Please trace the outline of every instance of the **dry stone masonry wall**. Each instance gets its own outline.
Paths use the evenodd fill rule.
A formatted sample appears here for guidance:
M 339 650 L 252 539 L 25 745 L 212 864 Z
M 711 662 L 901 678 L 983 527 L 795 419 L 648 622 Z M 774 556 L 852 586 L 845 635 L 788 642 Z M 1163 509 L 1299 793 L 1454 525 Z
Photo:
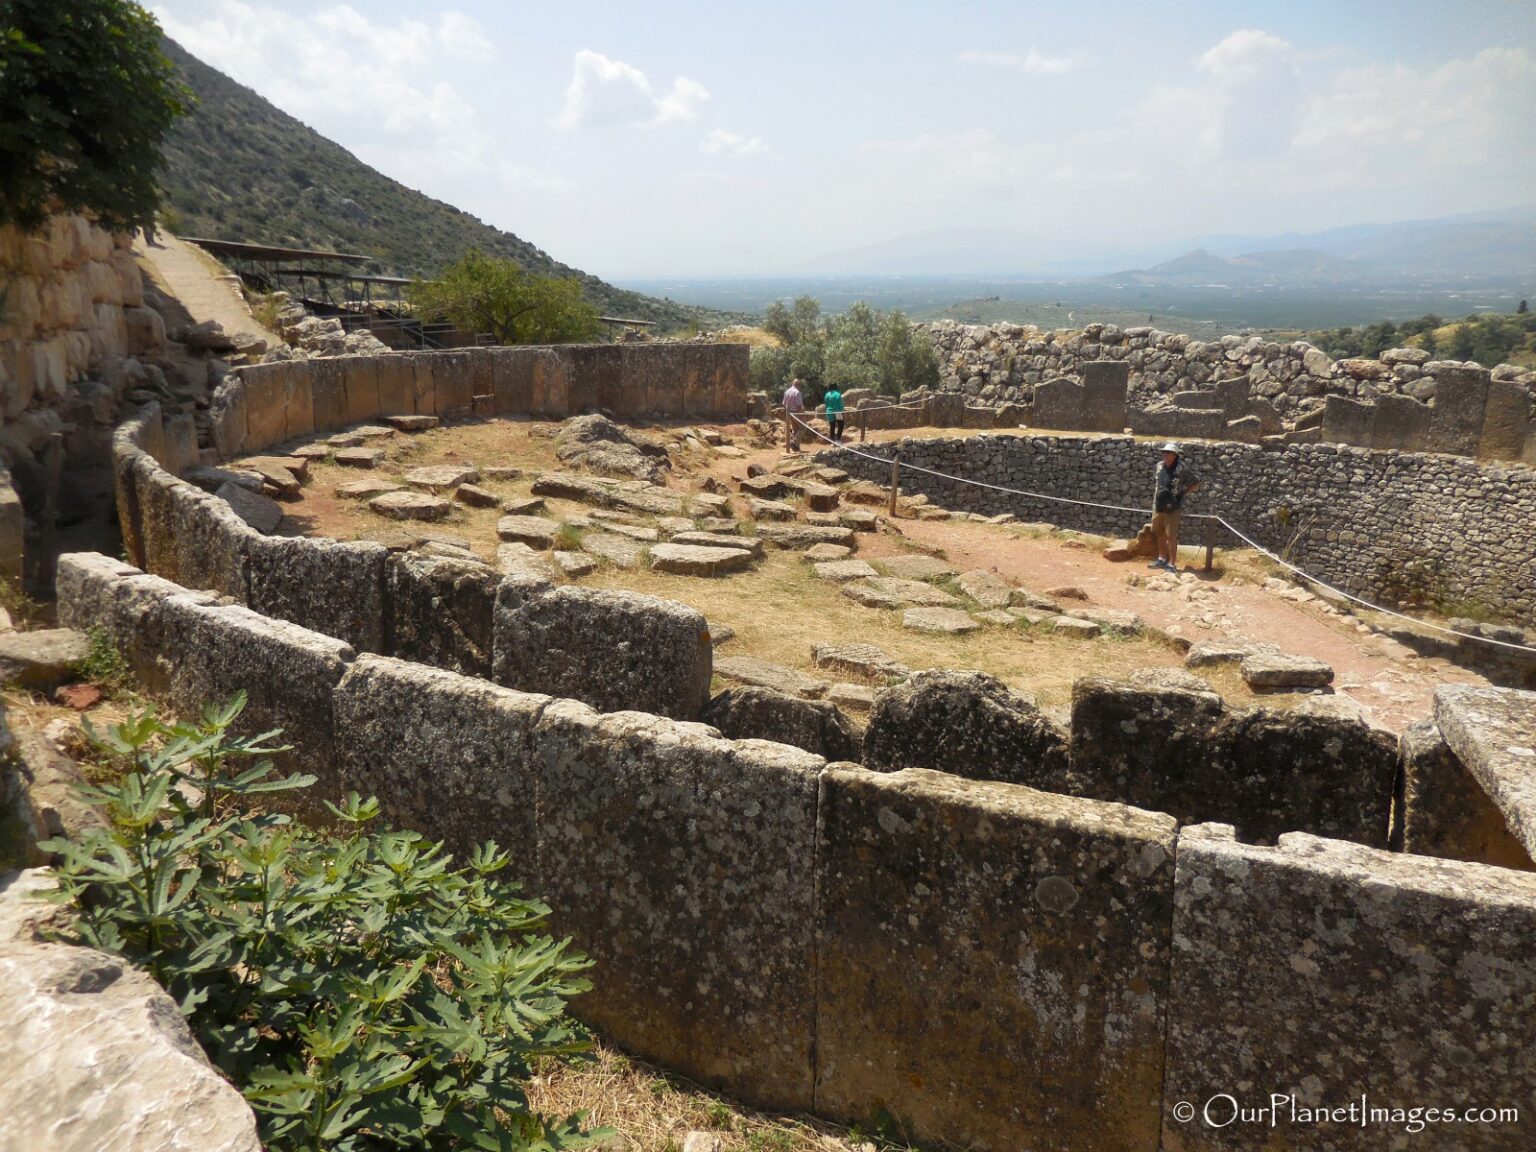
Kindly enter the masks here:
M 401 660 L 356 653 L 346 644 L 89 554 L 60 559 L 60 616 L 65 625 L 103 629 L 150 691 L 182 707 L 239 686 L 253 695 L 241 722 L 254 731 L 283 724 L 295 742 L 292 766 L 316 773 L 326 796 L 349 788 L 377 794 L 392 817 L 462 849 L 488 835 L 513 848 L 516 873 L 555 908 L 555 923 L 596 959 L 595 988 L 577 1010 L 626 1047 L 759 1104 L 858 1120 L 885 1108 L 924 1136 L 997 1152 L 1022 1146 L 1066 1152 L 1249 1148 L 1270 1135 L 1183 1123 L 1173 1104 L 1231 1092 L 1256 1105 L 1287 1092 L 1304 1108 L 1338 1104 L 1366 1092 L 1384 1103 L 1527 1106 L 1536 1098 L 1536 991 L 1525 952 L 1536 918 L 1536 878 L 1511 869 L 1397 853 L 1303 834 L 1283 834 L 1275 848 L 1239 843 L 1230 829 L 1121 805 L 913 768 L 884 774 L 759 740 L 724 740 L 713 728 L 632 712 L 608 713 Z M 1451 757 L 1471 756 L 1468 777 L 1506 814 L 1527 812 L 1526 792 L 1508 781 L 1525 745 L 1533 697 L 1488 691 L 1437 702 Z M 1099 725 L 1122 726 L 1114 710 L 1081 709 L 1072 738 L 1118 764 Z M 1354 1150 L 1393 1146 L 1380 1129 L 1334 1128 L 1323 1147 Z M 1416 1135 L 1414 1146 L 1449 1152 L 1470 1147 L 1465 1126 L 1436 1126 Z M 1526 1148 L 1521 1125 L 1480 1127 L 1478 1148 Z M 1309 1131 L 1288 1133 L 1283 1146 L 1311 1146 Z

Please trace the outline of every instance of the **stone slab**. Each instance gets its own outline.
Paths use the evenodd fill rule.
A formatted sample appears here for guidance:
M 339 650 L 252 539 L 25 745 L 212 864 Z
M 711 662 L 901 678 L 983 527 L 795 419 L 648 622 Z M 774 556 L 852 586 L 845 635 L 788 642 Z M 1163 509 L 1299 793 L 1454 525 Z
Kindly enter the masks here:
M 924 555 L 903 555 L 883 558 L 878 562 L 888 575 L 904 579 L 917 580 L 941 580 L 956 576 L 957 572 L 954 568 L 942 560 Z
M 1488 369 L 1457 366 L 1445 368 L 1435 373 L 1435 395 L 1430 424 L 1428 451 L 1470 456 L 1477 455 L 1487 405 L 1490 379 Z
M 700 719 L 730 739 L 760 739 L 788 745 L 834 761 L 859 761 L 861 737 L 836 705 L 824 699 L 810 700 L 760 687 L 741 685 L 726 690 L 713 697 Z
M 766 688 L 786 694 L 808 699 L 817 699 L 824 695 L 828 686 L 826 681 L 812 677 L 793 669 L 754 657 L 722 656 L 714 660 L 714 673 L 723 679 L 747 685 Z
M 1245 656 L 1240 664 L 1240 670 L 1246 684 L 1255 691 L 1271 691 L 1324 688 L 1333 682 L 1334 674 L 1332 667 L 1325 662 L 1312 657 L 1293 655 L 1270 651 L 1258 651 Z
M 803 550 L 818 544 L 830 543 L 852 548 L 856 547 L 854 532 L 846 527 L 816 526 L 805 524 L 787 524 L 767 523 L 758 525 L 757 535 L 768 543 L 787 550 Z
M 815 645 L 812 652 L 813 660 L 818 668 L 841 675 L 853 677 L 874 684 L 882 684 L 893 679 L 904 679 L 911 675 L 911 669 L 892 658 L 873 644 L 853 643 L 843 644 Z
M 852 559 L 814 563 L 813 570 L 819 578 L 839 583 L 875 577 L 879 574 L 870 564 L 861 560 Z
M 1331 394 L 1324 397 L 1325 404 L 1322 439 L 1329 442 L 1346 444 L 1361 447 L 1371 447 L 1375 414 L 1373 405 Z
M 729 533 L 718 533 L 698 531 L 684 531 L 671 536 L 671 543 L 700 546 L 732 548 L 748 552 L 753 558 L 761 558 L 763 551 L 762 541 L 754 537 L 742 536 Z
M 543 551 L 553 546 L 560 531 L 560 525 L 553 521 L 542 517 L 532 516 L 508 515 L 500 518 L 497 524 L 497 537 L 504 542 L 524 543 Z
M 392 519 L 409 520 L 440 521 L 447 518 L 453 510 L 453 502 L 426 493 L 398 490 L 384 493 L 368 500 L 370 510 Z
M 822 776 L 817 845 L 819 907 L 817 1106 L 821 1113 L 853 1119 L 888 1109 L 921 1138 L 979 1149 L 1090 1152 L 1158 1147 L 1174 870 L 1174 825 L 1163 815 L 917 769 L 884 775 L 849 765 L 831 765 Z
M 1507 821 L 1510 834 L 1531 854 L 1536 857 L 1536 692 L 1458 685 L 1443 685 L 1436 687 L 1434 719 L 1453 753 L 1472 775 Z
M 1071 430 L 1082 428 L 1083 423 L 1084 387 L 1076 381 L 1064 378 L 1040 382 L 1034 389 L 1034 404 L 1031 425 L 1036 428 Z
M 1487 388 L 1485 408 L 1477 453 L 1480 459 L 1508 461 L 1520 461 L 1532 429 L 1531 414 L 1534 394 L 1525 384 L 1509 381 L 1490 381 Z
M 1477 780 L 1451 750 L 1432 721 L 1412 725 L 1401 734 L 1399 745 L 1403 774 L 1401 849 L 1412 854 L 1480 863 L 1519 870 L 1536 870 L 1531 854 L 1510 835 L 1507 822 Z
M 909 630 L 942 635 L 959 635 L 978 630 L 983 626 L 967 613 L 958 609 L 939 607 L 920 607 L 904 610 L 902 620 L 903 627 Z
M 622 568 L 635 568 L 645 550 L 641 542 L 605 531 L 587 531 L 582 536 L 581 547 L 583 551 Z
M 984 570 L 973 570 L 960 575 L 957 580 L 957 585 L 964 594 L 983 608 L 1006 608 L 1011 602 L 1013 587 L 995 573 Z
M 1086 361 L 1078 366 L 1082 377 L 1081 413 L 1080 426 L 1087 431 L 1122 434 L 1127 426 L 1127 399 L 1129 387 L 1130 364 L 1124 360 Z
M 649 553 L 651 570 L 683 575 L 713 577 L 749 569 L 753 562 L 752 552 L 736 548 L 675 543 L 661 543 L 650 546 Z
M 471 676 L 490 677 L 492 670 L 496 605 L 501 577 L 497 571 L 478 561 L 408 553 L 390 555 L 386 569 L 388 614 L 387 654 Z
M 226 482 L 214 494 L 226 502 L 234 513 L 253 529 L 264 535 L 270 535 L 281 522 L 284 514 L 281 507 L 276 501 L 231 482 Z
M 1372 426 L 1371 443 L 1374 448 L 1404 451 L 1425 451 L 1428 446 L 1432 409 L 1409 396 L 1388 394 L 1377 397 Z

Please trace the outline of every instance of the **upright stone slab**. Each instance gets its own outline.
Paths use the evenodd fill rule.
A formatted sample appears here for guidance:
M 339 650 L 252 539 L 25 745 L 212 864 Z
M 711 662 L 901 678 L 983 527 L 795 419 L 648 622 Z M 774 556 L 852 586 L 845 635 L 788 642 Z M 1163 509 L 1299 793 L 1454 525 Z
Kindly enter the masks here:
M 494 377 L 495 357 L 493 348 L 473 348 L 462 351 L 469 367 L 469 377 L 472 396 L 475 401 L 480 401 L 482 397 L 491 397 L 494 411 Z
M 344 358 L 318 358 L 306 362 L 311 380 L 311 394 L 313 413 L 313 430 L 322 433 L 333 432 L 348 424 Z
M 538 350 L 524 348 L 499 348 L 490 350 L 491 362 L 491 381 L 495 410 L 499 415 L 527 414 L 532 411 L 534 358 Z
M 467 415 L 473 410 L 473 378 L 469 354 L 459 351 L 432 352 L 433 384 L 432 407 L 427 409 L 418 393 L 418 412 L 430 412 L 444 418 Z
M 378 394 L 378 416 L 417 414 L 414 355 L 407 353 L 394 353 L 378 358 L 377 380 Z
M 390 358 L 387 353 L 375 356 L 359 357 L 347 357 L 340 360 L 346 409 L 345 424 L 355 424 L 376 420 L 382 413 L 379 387 L 380 365 Z
M 1043 382 L 1036 385 L 1034 391 L 1033 418 L 1032 426 L 1038 428 L 1072 430 L 1080 428 L 1083 422 L 1084 387 L 1075 381 L 1063 378 Z
M 1092 1152 L 1158 1148 L 1173 879 L 1174 822 L 1164 815 L 916 769 L 885 776 L 850 765 L 832 765 L 823 774 L 818 826 L 817 1111 L 856 1120 L 887 1109 L 921 1137 L 993 1152 Z
M 1082 377 L 1081 424 L 1083 430 L 1122 434 L 1127 426 L 1127 404 L 1130 364 L 1122 360 L 1087 361 L 1079 366 Z
M 817 776 L 824 762 L 810 753 L 760 741 L 727 742 L 706 728 L 628 712 L 602 716 L 564 699 L 548 705 L 538 726 L 540 894 L 553 908 L 552 927 L 594 958 L 593 988 L 571 1004 L 576 1015 L 629 1049 L 759 1106 L 803 1111 L 811 1108 L 816 999 L 814 870 Z
M 1214 382 L 1214 390 L 1217 404 L 1221 407 L 1227 420 L 1235 420 L 1251 414 L 1250 409 L 1250 382 L 1248 376 L 1238 376 Z
M 375 542 L 342 542 L 324 538 L 294 537 L 262 537 L 253 535 L 247 541 L 249 594 L 245 602 L 254 610 L 342 640 L 359 651 L 381 652 L 384 648 L 385 587 L 384 582 L 387 548 Z
M 1361 447 L 1371 447 L 1374 418 L 1374 406 L 1331 394 L 1326 396 L 1322 437 L 1325 441 Z
M 1532 426 L 1531 415 L 1534 394 L 1523 384 L 1509 381 L 1489 381 L 1487 392 L 1485 410 L 1477 455 L 1482 459 L 1509 461 L 1520 461 Z
M 1531 856 L 1510 834 L 1506 820 L 1471 773 L 1454 754 L 1432 722 L 1422 722 L 1406 729 L 1399 740 L 1404 779 L 1402 850 L 1413 854 L 1466 861 L 1522 870 L 1536 869 Z
M 570 361 L 571 385 L 570 403 L 572 412 L 595 408 L 608 408 L 606 397 L 617 391 L 623 364 L 623 347 L 619 345 L 574 345 L 565 350 Z
M 602 711 L 637 710 L 688 720 L 697 719 L 708 701 L 713 657 L 707 621 L 697 610 L 676 602 L 627 591 L 586 589 L 568 585 L 549 591 L 506 578 L 498 588 L 492 677 L 496 682 L 524 691 L 577 699 Z
M 225 501 L 156 469 L 151 482 L 169 502 L 172 516 L 170 542 L 175 551 L 174 576 L 167 572 L 167 576 L 188 589 L 212 590 L 244 603 L 247 595 L 247 555 L 250 542 L 259 537 L 233 510 Z
M 1460 366 L 1453 368 L 1444 368 L 1435 373 L 1435 394 L 1430 427 L 1430 451 L 1475 457 L 1478 450 L 1489 392 L 1490 374 L 1486 369 Z
M 314 409 L 312 361 L 296 361 L 287 362 L 289 370 L 286 376 L 286 390 L 284 398 L 284 433 L 281 439 L 290 440 L 311 436 L 316 429 Z
M 1435 721 L 1450 748 L 1503 815 L 1511 833 L 1530 855 L 1536 856 L 1536 692 L 1465 685 L 1439 685 L 1435 691 Z
M 539 418 L 562 419 L 574 412 L 569 403 L 570 387 L 570 366 L 559 349 L 539 348 L 529 350 L 530 401 L 528 411 Z
M 1386 852 L 1300 834 L 1284 836 L 1277 849 L 1242 845 L 1220 824 L 1184 830 L 1179 839 L 1163 1141 L 1165 1152 L 1250 1152 L 1254 1149 L 1311 1148 L 1364 1152 L 1397 1147 L 1453 1152 L 1474 1148 L 1513 1151 L 1530 1146 L 1526 1107 L 1536 1095 L 1536 966 L 1530 962 L 1530 941 L 1536 933 L 1536 875 Z M 1363 1096 L 1369 1109 L 1521 1107 L 1520 1123 L 1486 1124 L 1432 1123 L 1410 1132 L 1403 1114 L 1308 1123 L 1295 1110 L 1359 1107 Z M 1270 1093 L 1281 1095 L 1278 1121 L 1232 1119 L 1234 1105 L 1254 1110 L 1271 1104 Z
M 1371 442 L 1374 448 L 1416 452 L 1427 450 L 1430 440 L 1430 426 L 1432 409 L 1409 396 L 1387 394 L 1377 397 L 1372 425 Z
M 384 647 L 390 655 L 472 676 L 489 678 L 492 668 L 495 605 L 501 575 L 487 564 L 407 552 L 388 557 L 386 568 L 388 614 Z
M 537 768 L 539 758 L 533 730 L 549 698 L 510 691 L 476 679 L 406 661 L 369 655 L 360 657 L 348 670 L 334 695 L 339 788 L 379 797 L 385 821 L 444 841 L 457 858 L 463 861 L 477 844 L 492 840 L 511 853 L 511 876 L 537 891 Z
M 256 452 L 281 442 L 287 435 L 287 405 L 290 379 L 293 369 L 291 361 L 250 366 L 240 370 L 245 387 L 246 434 L 241 448 L 246 452 Z

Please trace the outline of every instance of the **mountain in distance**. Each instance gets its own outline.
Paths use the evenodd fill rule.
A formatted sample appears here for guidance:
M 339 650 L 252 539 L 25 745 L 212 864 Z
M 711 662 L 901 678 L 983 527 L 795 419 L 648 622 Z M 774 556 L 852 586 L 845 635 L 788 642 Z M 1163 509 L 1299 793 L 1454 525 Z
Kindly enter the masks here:
M 960 228 L 909 233 L 881 242 L 827 253 L 797 266 L 792 272 L 807 276 L 902 276 L 1009 275 L 1041 265 L 1039 238 L 1023 232 L 1004 229 Z
M 495 257 L 510 258 L 530 272 L 580 279 L 585 297 L 604 313 L 653 321 L 665 328 L 724 319 L 711 311 L 624 290 L 559 262 L 533 244 L 383 175 L 340 146 L 166 39 L 162 46 L 197 102 L 175 125 L 166 142 L 162 185 L 173 216 L 168 228 L 183 235 L 370 255 L 376 260 L 370 274 L 433 276 L 473 247 Z

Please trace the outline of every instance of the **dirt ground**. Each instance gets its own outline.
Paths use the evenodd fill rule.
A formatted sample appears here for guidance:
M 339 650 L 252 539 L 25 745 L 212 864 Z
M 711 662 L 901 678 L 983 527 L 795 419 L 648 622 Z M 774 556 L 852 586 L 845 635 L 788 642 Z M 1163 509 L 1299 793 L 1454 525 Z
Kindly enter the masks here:
M 1036 593 L 1067 584 L 1081 588 L 1089 599 L 1077 607 L 1129 610 L 1170 638 L 1273 644 L 1284 652 L 1321 658 L 1335 668 L 1335 691 L 1356 701 L 1377 722 L 1396 730 L 1430 714 L 1433 685 L 1440 682 L 1480 682 L 1479 676 L 1441 660 L 1424 658 L 1276 577 L 1268 562 L 1250 551 L 1219 551 L 1213 572 L 1197 571 L 1198 550 L 1186 548 L 1184 570 L 1177 579 L 1149 571 L 1143 561 L 1113 563 L 1101 556 L 1104 541 L 1074 533 L 960 520 L 902 518 L 885 533 L 858 535 L 856 557 L 870 560 L 919 551 L 941 557 L 959 572 L 983 568 Z M 866 608 L 841 595 L 836 584 L 817 578 L 800 553 L 772 550 L 751 571 L 708 579 L 605 566 L 579 583 L 647 592 L 687 603 L 736 633 L 719 652 L 755 656 L 812 673 L 812 645 L 855 641 L 873 643 L 910 667 L 977 668 L 991 673 L 1048 707 L 1065 705 L 1074 679 L 1086 675 L 1121 675 L 1137 667 L 1177 667 L 1183 658 L 1175 646 L 1156 636 L 1078 640 L 1037 628 L 989 626 L 967 636 L 934 636 L 905 630 L 897 612 Z M 374 443 L 388 454 L 378 470 L 342 468 L 330 460 L 312 460 L 301 498 L 285 505 L 285 533 L 393 541 L 438 533 L 466 538 L 483 559 L 494 560 L 499 509 L 456 507 L 451 519 L 435 524 L 393 522 L 333 493 L 339 483 L 365 478 L 393 479 L 412 467 L 443 463 L 518 467 L 521 477 L 480 483 L 503 499 L 527 494 L 537 472 L 559 467 L 552 442 L 559 424 L 525 419 L 462 423 Z M 709 477 L 733 488 L 752 463 L 772 468 L 785 457 L 780 447 L 755 444 L 746 425 L 719 426 L 731 448 L 686 447 L 681 427 L 644 429 L 672 441 L 670 488 L 697 492 Z M 1235 705 L 1259 702 L 1234 671 L 1206 670 L 1208 680 Z M 591 508 L 551 499 L 541 514 L 556 520 Z M 928 431 L 871 434 L 872 449 L 887 441 Z M 746 502 L 734 496 L 732 514 L 747 522 Z M 1296 697 L 1267 695 L 1263 702 L 1282 706 Z

